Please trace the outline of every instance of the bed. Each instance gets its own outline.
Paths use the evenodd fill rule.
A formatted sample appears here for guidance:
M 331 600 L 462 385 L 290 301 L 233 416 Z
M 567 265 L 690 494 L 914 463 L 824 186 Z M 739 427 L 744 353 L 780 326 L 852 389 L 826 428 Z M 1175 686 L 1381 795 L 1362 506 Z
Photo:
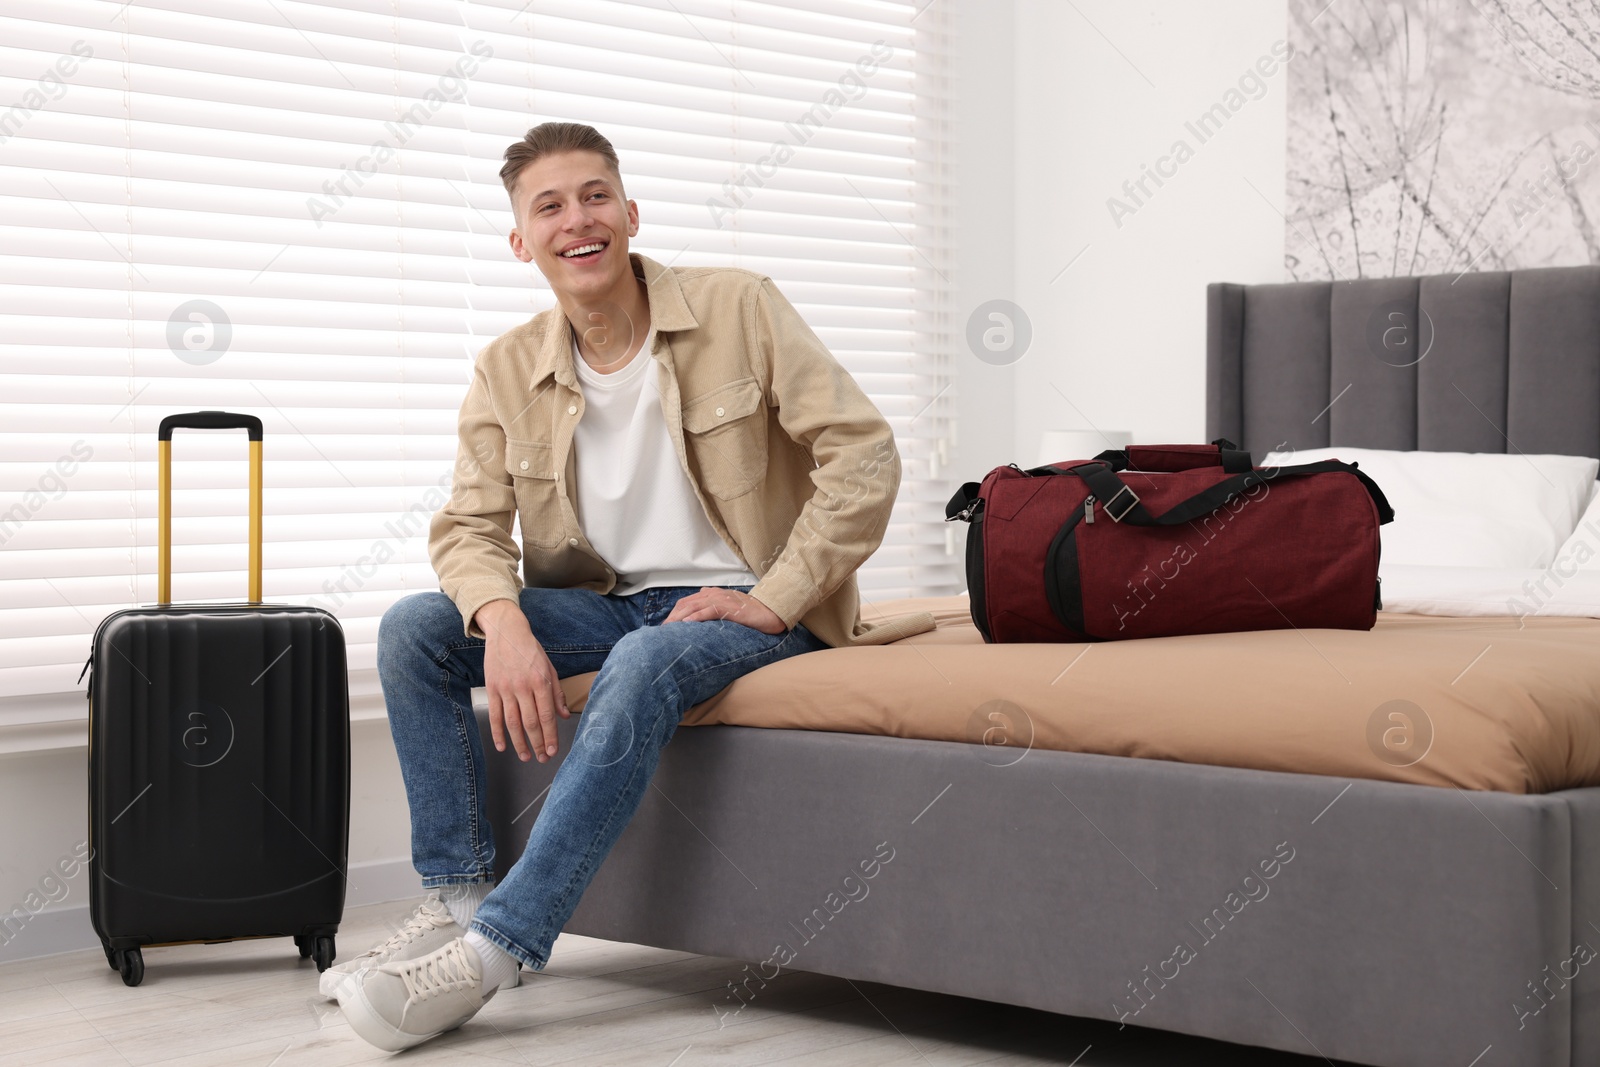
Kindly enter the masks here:
M 931 609 L 938 629 L 882 648 L 832 649 L 756 671 L 692 712 L 665 752 L 652 788 L 566 927 L 573 933 L 737 959 L 719 1015 L 760 997 L 764 977 L 796 969 L 949 993 L 1385 1067 L 1512 1064 L 1548 1067 L 1600 1063 L 1600 862 L 1600 826 L 1600 621 L 1583 618 L 1427 617 L 1386 612 L 1372 633 L 1287 631 L 1088 646 L 983 646 L 967 620 L 962 597 L 873 605 L 879 614 Z M 1285 446 L 1600 455 L 1600 268 L 1562 268 L 1493 274 L 1209 288 L 1207 436 L 1226 436 L 1258 454 Z M 501 872 L 513 863 L 555 768 L 494 754 L 481 708 Z M 1396 359 L 1380 333 L 1399 323 L 1412 332 L 1419 360 Z M 578 710 L 589 676 L 565 680 Z M 1398 750 L 1384 739 L 1395 722 L 1409 730 Z M 1294 664 L 1287 678 L 1262 672 L 1265 662 Z M 565 755 L 577 718 L 560 724 Z

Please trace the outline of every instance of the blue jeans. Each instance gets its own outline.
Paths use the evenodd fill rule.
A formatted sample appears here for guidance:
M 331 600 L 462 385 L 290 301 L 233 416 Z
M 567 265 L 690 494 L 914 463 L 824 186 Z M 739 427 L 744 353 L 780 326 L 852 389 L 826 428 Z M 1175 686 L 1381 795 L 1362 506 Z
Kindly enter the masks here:
M 828 647 L 802 626 L 771 636 L 731 620 L 663 623 L 675 603 L 698 588 L 670 586 L 619 597 L 582 589 L 523 589 L 519 604 L 560 678 L 598 670 L 571 746 L 557 771 L 520 859 L 481 903 L 471 928 L 535 970 L 545 967 L 552 945 L 595 873 L 641 802 L 664 748 L 688 708 L 715 695 L 742 675 L 787 657 Z M 378 670 L 411 811 L 413 862 L 425 888 L 494 882 L 494 840 L 486 813 L 485 761 L 469 690 L 484 683 L 484 640 L 465 637 L 460 612 L 441 591 L 406 596 L 385 613 L 378 633 Z

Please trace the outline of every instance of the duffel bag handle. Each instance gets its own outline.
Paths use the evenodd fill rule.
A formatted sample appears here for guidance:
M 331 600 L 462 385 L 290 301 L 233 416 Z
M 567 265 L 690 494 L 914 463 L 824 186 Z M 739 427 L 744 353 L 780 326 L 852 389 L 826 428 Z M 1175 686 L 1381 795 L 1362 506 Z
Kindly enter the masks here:
M 1112 520 L 1134 526 L 1173 526 L 1185 524 L 1213 512 L 1248 490 L 1283 477 L 1299 477 L 1341 471 L 1356 475 L 1375 503 L 1381 525 L 1393 521 L 1394 512 L 1379 486 L 1353 463 L 1326 460 L 1298 466 L 1252 469 L 1222 481 L 1170 508 L 1160 515 L 1151 515 L 1135 491 L 1122 480 L 1106 461 L 1098 461 L 1071 468 L 1071 472 L 1081 477 Z
M 1174 473 L 1194 469 L 1219 466 L 1227 473 L 1241 473 L 1251 470 L 1254 466 L 1249 452 L 1238 449 L 1232 442 L 1220 438 L 1207 445 L 1134 445 L 1122 450 L 1108 450 L 1101 453 L 1096 458 L 1109 464 L 1116 471 L 1127 470 Z

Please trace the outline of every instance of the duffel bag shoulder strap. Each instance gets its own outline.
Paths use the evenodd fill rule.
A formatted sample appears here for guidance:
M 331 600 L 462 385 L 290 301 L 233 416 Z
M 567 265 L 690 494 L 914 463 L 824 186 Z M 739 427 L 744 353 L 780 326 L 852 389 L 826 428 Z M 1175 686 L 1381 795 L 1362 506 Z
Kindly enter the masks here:
M 960 486 L 947 503 L 946 510 L 946 521 L 961 520 L 966 521 L 970 520 L 981 500 L 980 495 L 981 482 L 966 482 Z
M 945 521 L 971 521 L 982 511 L 984 504 L 984 486 L 989 485 L 997 477 L 1009 470 L 1024 475 L 1035 475 L 1041 471 L 1024 471 L 1014 463 L 1001 467 L 993 468 L 983 480 L 963 483 L 947 502 Z M 1056 474 L 1069 473 L 1064 469 L 1044 468 L 1045 472 Z
M 1299 477 L 1342 471 L 1356 475 L 1375 503 L 1381 525 L 1393 521 L 1394 513 L 1380 487 L 1353 463 L 1327 460 L 1298 466 L 1254 469 L 1226 479 L 1174 506 L 1160 515 L 1151 515 L 1135 492 L 1103 461 L 1073 467 L 1070 472 L 1082 478 L 1113 521 L 1135 526 L 1169 526 L 1182 525 L 1209 514 L 1250 489 L 1286 477 Z

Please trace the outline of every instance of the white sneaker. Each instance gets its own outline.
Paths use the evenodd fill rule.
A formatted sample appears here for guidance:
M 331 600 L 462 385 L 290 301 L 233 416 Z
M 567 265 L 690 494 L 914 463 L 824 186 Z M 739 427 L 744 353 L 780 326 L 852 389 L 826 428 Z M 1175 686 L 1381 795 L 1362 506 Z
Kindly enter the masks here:
M 351 1029 L 370 1043 L 386 1051 L 398 1052 L 456 1028 L 472 1017 L 497 990 L 483 988 L 481 961 L 473 948 L 459 937 L 430 954 L 413 959 L 392 961 L 372 968 L 363 967 L 341 985 L 338 998 Z
M 427 955 L 442 947 L 450 941 L 464 936 L 465 932 L 452 918 L 446 906 L 436 894 L 426 899 L 391 937 L 363 954 L 329 968 L 320 975 L 318 991 L 329 1000 L 337 999 L 340 986 L 363 967 L 374 969 L 385 963 L 412 959 Z M 498 988 L 515 988 L 520 981 L 520 970 Z

